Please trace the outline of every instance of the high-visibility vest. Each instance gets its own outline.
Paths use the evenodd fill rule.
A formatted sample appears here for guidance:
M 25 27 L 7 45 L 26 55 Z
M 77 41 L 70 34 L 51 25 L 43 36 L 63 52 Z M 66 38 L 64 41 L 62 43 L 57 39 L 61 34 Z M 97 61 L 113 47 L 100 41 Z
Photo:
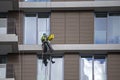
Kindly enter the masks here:
M 47 36 L 42 36 L 41 39 L 42 42 L 47 41 Z
M 49 42 L 50 41 L 54 39 L 54 34 L 50 34 L 48 37 Z

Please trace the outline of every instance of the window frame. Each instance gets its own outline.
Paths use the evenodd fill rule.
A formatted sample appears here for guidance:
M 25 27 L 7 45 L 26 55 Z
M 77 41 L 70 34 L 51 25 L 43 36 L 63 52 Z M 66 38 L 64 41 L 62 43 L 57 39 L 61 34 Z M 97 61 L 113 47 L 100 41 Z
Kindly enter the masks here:
M 48 29 L 49 27 L 49 31 L 45 30 L 48 32 L 44 32 L 48 35 L 50 34 L 50 15 L 52 13 L 48 12 L 38 12 L 36 13 L 25 13 L 24 20 L 25 23 L 25 18 L 28 17 L 35 17 L 36 19 L 36 23 L 35 21 L 36 25 L 35 23 L 36 27 L 35 25 L 36 30 L 34 31 L 36 31 L 35 35 L 37 35 L 35 37 L 36 39 L 34 43 L 27 43 L 27 39 L 26 35 L 27 37 L 26 32 L 26 25 L 24 23 L 24 39 L 23 37 L 24 41 L 23 39 L 24 43 L 24 44 L 29 45 L 33 44 L 31 45 L 37 45 L 42 44 L 42 43 L 38 41 L 42 39 L 39 39 L 39 35 L 38 37 L 40 31 L 39 30 L 39 26 L 40 28 L 39 23 L 40 22 L 38 22 L 41 17 L 38 16 L 43 15 L 45 16 L 43 18 L 47 19 L 46 20 L 46 29 Z M 49 21 L 47 20 L 48 18 L 49 20 Z M 47 23 L 48 23 L 48 24 L 47 25 Z M 42 33 L 41 32 L 41 34 L 42 34 Z
M 64 56 L 62 55 L 53 55 L 55 54 L 52 55 L 53 59 L 56 58 L 62 58 L 62 80 L 64 80 Z M 41 59 L 42 61 L 42 54 L 38 54 L 40 55 L 37 55 L 37 80 L 38 80 L 38 59 Z M 51 64 L 48 64 L 52 67 L 52 63 L 50 63 L 50 61 L 47 62 Z M 53 76 L 49 76 L 51 79 L 47 79 L 47 80 L 51 80 L 52 79 L 51 77 Z M 43 62 L 42 65 L 44 65 Z M 52 68 L 50 69 L 52 70 Z M 49 55 L 49 54 L 48 53 L 48 55 Z M 48 72 L 48 74 L 49 74 L 49 73 Z M 51 74 L 51 73 L 50 72 L 50 74 Z
M 92 80 L 96 80 L 95 79 L 94 75 L 95 77 L 94 72 L 94 66 L 95 56 L 106 57 L 104 58 L 105 60 L 105 75 L 106 73 L 105 77 L 106 75 L 106 80 L 107 80 L 107 55 L 105 54 L 88 54 L 84 55 L 80 55 L 79 62 L 79 66 L 80 64 L 79 69 L 79 74 L 80 72 L 79 76 L 79 80 L 81 80 L 81 69 L 82 69 L 81 65 L 82 61 L 81 63 L 82 56 L 83 58 L 90 57 L 91 57 L 92 61 Z

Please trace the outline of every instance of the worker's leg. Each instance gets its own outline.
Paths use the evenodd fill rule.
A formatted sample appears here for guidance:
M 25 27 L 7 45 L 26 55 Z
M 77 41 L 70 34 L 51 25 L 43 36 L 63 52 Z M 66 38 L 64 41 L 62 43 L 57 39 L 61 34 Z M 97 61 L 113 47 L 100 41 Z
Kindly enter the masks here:
M 43 47 L 43 51 L 45 54 L 48 50 L 46 42 L 43 42 L 42 47 Z
M 49 49 L 52 54 L 53 50 L 53 49 L 50 43 L 48 42 L 45 43 L 47 44 Z
M 43 58 L 43 62 L 46 67 L 48 63 L 47 61 L 47 58 L 44 54 Z

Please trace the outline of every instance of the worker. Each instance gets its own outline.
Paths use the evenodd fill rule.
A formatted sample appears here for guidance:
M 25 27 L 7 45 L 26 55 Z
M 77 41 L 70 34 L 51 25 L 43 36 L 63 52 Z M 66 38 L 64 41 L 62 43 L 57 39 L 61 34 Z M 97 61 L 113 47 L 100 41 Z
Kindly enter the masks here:
M 47 53 L 49 49 L 50 53 L 54 52 L 53 51 L 53 48 L 51 46 L 49 42 L 50 41 L 54 38 L 54 35 L 53 34 L 49 36 L 48 36 L 44 33 L 42 37 L 41 38 L 42 43 L 43 53 Z M 43 62 L 45 65 L 46 66 L 48 62 L 47 63 L 47 59 L 50 60 L 50 55 L 48 58 L 46 55 L 42 55 L 45 56 L 43 58 Z M 51 59 L 51 62 L 54 63 L 56 62 Z

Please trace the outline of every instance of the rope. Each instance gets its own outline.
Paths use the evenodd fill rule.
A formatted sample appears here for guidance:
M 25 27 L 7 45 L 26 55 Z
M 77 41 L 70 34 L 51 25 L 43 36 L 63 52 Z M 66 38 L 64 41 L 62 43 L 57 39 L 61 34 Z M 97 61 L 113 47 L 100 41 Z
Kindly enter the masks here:
M 22 56 L 20 51 L 18 51 L 19 53 L 19 61 L 20 73 L 20 80 L 22 80 Z M 18 13 L 19 19 L 18 17 L 19 21 L 18 19 L 19 24 L 18 28 L 19 26 L 18 31 L 18 35 L 17 33 L 18 37 L 18 45 L 19 47 L 19 42 L 20 38 L 19 37 L 21 36 L 19 36 L 21 32 L 20 31 L 21 27 L 20 29 L 21 26 L 20 21 L 21 23 L 20 18 L 20 9 L 19 7 Z M 19 0 L 18 0 L 19 2 L 21 1 Z M 17 27 L 17 26 L 16 25 L 16 27 Z

